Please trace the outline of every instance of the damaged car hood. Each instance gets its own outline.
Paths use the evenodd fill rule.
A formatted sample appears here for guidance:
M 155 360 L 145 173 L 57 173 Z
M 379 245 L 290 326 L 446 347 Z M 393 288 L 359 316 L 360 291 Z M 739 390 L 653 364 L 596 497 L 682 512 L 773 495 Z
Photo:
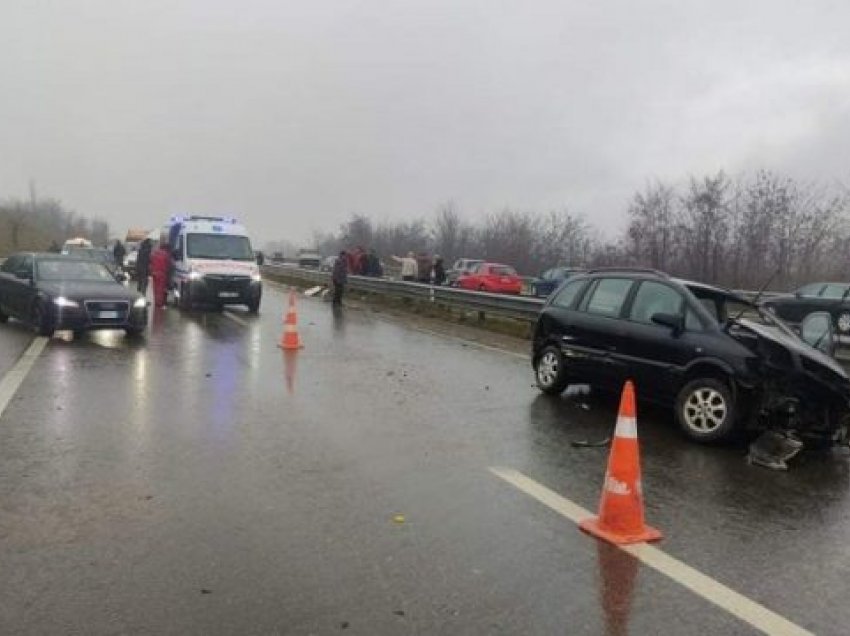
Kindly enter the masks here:
M 738 324 L 763 338 L 779 344 L 798 356 L 823 366 L 836 374 L 842 379 L 850 383 L 850 379 L 844 369 L 837 361 L 809 345 L 797 337 L 787 333 L 776 327 L 766 326 L 745 318 L 734 321 Z

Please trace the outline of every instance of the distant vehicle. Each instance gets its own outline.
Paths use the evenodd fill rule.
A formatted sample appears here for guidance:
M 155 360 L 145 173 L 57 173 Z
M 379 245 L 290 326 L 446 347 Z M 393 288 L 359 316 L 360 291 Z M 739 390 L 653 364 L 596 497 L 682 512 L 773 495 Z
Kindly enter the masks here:
M 540 297 L 547 297 L 553 292 L 566 280 L 577 274 L 584 272 L 585 270 L 567 267 L 555 267 L 542 273 L 540 277 L 535 279 L 531 282 L 531 291 L 532 295 Z
M 336 256 L 328 256 L 323 259 L 319 268 L 321 272 L 322 271 L 328 272 L 332 271 L 338 257 Z
M 792 294 L 776 297 L 763 301 L 762 305 L 793 326 L 797 326 L 810 314 L 814 312 L 826 312 L 831 316 L 836 333 L 838 342 L 842 344 L 850 344 L 850 283 L 832 282 L 817 282 L 802 286 Z
M 296 256 L 298 267 L 305 268 L 319 268 L 322 260 L 320 255 L 317 251 L 309 249 L 302 249 L 297 251 Z
M 634 379 L 640 398 L 673 407 L 676 421 L 685 435 L 695 441 L 707 443 L 728 439 L 743 431 L 784 430 L 796 438 L 838 441 L 844 435 L 850 404 L 850 379 L 840 365 L 828 355 L 832 347 L 832 329 L 826 314 L 814 314 L 802 331 L 807 335 L 805 343 L 780 318 L 731 292 L 704 284 L 675 280 L 658 271 L 621 269 L 592 271 L 572 278 L 548 299 L 538 318 L 533 339 L 532 362 L 541 391 L 557 395 L 571 383 L 586 383 L 603 390 L 620 391 L 626 379 Z
M 279 252 L 273 252 L 273 253 L 270 258 L 270 262 L 275 263 L 283 263 L 285 259 L 283 253 L 278 251 Z
M 173 218 L 163 229 L 174 258 L 174 273 L 172 279 L 172 286 L 178 306 L 182 309 L 190 309 L 197 303 L 205 303 L 220 307 L 237 304 L 246 305 L 251 313 L 258 312 L 262 296 L 262 279 L 246 229 L 234 219 L 225 217 L 188 216 Z
M 136 335 L 142 332 L 147 324 L 148 313 L 146 299 L 117 282 L 112 272 L 99 262 L 78 257 L 36 253 L 19 253 L 8 258 L 0 268 L 0 323 L 6 323 L 10 316 L 29 324 L 42 336 L 51 336 L 57 330 L 73 330 L 76 335 L 88 330 L 105 329 L 122 329 L 129 335 Z
M 462 258 L 455 261 L 451 268 L 447 272 L 446 285 L 451 286 L 455 285 L 460 275 L 469 273 L 478 265 L 484 262 L 482 259 L 474 259 Z
M 94 246 L 91 241 L 87 239 L 80 237 L 76 238 L 72 238 L 65 241 L 62 247 L 62 252 L 67 254 L 67 250 L 70 250 L 70 248 L 90 248 Z
M 125 238 L 125 243 L 139 243 L 145 239 L 149 237 L 150 231 L 146 229 L 132 228 L 127 231 Z
M 523 282 L 513 267 L 502 264 L 481 262 L 471 272 L 460 276 L 457 281 L 457 287 L 464 289 L 495 293 L 520 294 L 522 290 Z

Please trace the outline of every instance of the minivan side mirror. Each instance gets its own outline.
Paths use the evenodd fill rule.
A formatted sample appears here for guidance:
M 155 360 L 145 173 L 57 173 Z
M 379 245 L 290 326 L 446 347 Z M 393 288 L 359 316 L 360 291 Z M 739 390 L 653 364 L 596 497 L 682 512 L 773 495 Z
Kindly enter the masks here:
M 801 322 L 800 329 L 800 336 L 802 340 L 811 346 L 832 357 L 835 352 L 835 340 L 832 319 L 829 313 L 825 312 L 815 312 L 810 314 Z
M 665 313 L 654 313 L 651 318 L 652 322 L 656 324 L 668 327 L 673 331 L 675 336 L 684 330 L 684 321 L 683 317 L 677 314 Z

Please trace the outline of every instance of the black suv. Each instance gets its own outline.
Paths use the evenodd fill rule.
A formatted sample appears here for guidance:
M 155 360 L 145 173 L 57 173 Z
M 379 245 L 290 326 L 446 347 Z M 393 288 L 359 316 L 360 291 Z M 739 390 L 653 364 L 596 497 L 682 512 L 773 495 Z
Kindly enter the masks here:
M 596 270 L 571 278 L 549 297 L 538 319 L 534 334 L 532 359 L 538 386 L 546 393 L 559 394 L 571 383 L 589 384 L 598 388 L 619 391 L 627 378 L 635 381 L 639 398 L 674 406 L 676 421 L 687 436 L 702 443 L 727 439 L 740 431 L 781 430 L 796 437 L 845 441 L 850 409 L 850 380 L 840 365 L 827 354 L 833 347 L 833 329 L 827 313 L 814 314 L 800 327 L 805 341 L 774 315 L 728 290 L 697 283 L 677 280 L 653 270 Z

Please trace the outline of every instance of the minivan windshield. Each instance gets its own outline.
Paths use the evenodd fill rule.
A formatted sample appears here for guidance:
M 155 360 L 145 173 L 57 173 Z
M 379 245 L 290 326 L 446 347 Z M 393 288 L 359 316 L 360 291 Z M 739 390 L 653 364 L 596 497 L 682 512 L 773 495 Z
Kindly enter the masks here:
M 220 234 L 207 234 L 193 233 L 187 235 L 187 254 L 188 258 L 205 259 L 254 261 L 254 256 L 249 239 L 243 236 Z

